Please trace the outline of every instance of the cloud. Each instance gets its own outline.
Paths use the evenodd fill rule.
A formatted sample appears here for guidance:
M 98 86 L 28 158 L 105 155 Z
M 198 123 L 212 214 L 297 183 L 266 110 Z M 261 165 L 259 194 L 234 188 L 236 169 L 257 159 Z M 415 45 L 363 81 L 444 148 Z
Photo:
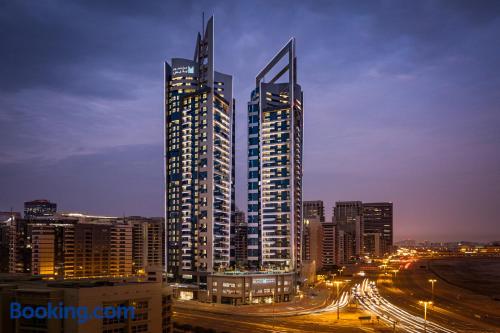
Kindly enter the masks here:
M 500 214 L 495 206 L 500 194 L 489 189 L 500 181 L 500 158 L 496 152 L 500 139 L 498 128 L 500 121 L 500 47 L 498 40 L 500 5 L 498 1 L 425 1 L 396 3 L 391 1 L 307 1 L 206 2 L 198 1 L 51 1 L 41 2 L 3 1 L 0 10 L 0 171 L 2 189 L 20 202 L 45 192 L 59 200 L 73 191 L 68 188 L 51 186 L 35 179 L 57 180 L 58 173 L 70 182 L 84 181 L 97 187 L 99 191 L 82 190 L 78 203 L 89 210 L 101 213 L 120 214 L 119 202 L 142 213 L 158 214 L 142 198 L 122 196 L 117 192 L 125 179 L 138 168 L 134 177 L 156 175 L 161 178 L 161 155 L 141 155 L 140 149 L 130 147 L 161 146 L 163 138 L 163 62 L 173 57 L 193 57 L 196 32 L 201 29 L 201 12 L 216 15 L 216 69 L 234 75 L 237 112 L 237 154 L 238 206 L 246 207 L 246 106 L 256 73 L 292 35 L 297 38 L 299 79 L 305 98 L 305 198 L 322 198 L 329 204 L 347 198 L 397 201 L 401 232 L 414 232 L 418 209 L 412 207 L 427 207 L 427 221 L 441 220 L 444 226 L 468 226 L 468 202 L 484 202 L 478 220 L 498 221 Z M 157 184 L 137 181 L 134 185 L 140 193 L 149 193 Z M 468 191 L 461 193 L 455 179 L 462 179 Z M 112 164 L 116 175 L 98 166 Z M 456 215 L 450 215 L 441 207 L 456 208 Z M 155 161 L 138 167 L 136 161 L 144 159 Z M 9 180 L 15 169 L 17 185 Z M 110 211 L 103 211 L 106 202 L 110 202 Z M 7 204 L 11 199 L 3 197 L 0 204 Z M 443 190 L 435 192 L 433 184 Z M 418 193 L 407 189 L 418 188 Z

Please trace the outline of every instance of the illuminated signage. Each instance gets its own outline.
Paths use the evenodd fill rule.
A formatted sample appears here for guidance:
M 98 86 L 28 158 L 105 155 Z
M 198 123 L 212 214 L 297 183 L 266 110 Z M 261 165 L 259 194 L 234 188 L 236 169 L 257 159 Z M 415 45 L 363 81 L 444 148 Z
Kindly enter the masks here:
M 274 283 L 276 282 L 275 278 L 253 278 L 253 284 L 267 284 Z
M 182 67 L 177 67 L 173 68 L 172 73 L 173 71 L 173 75 L 186 74 L 194 74 L 194 66 L 180 66 Z

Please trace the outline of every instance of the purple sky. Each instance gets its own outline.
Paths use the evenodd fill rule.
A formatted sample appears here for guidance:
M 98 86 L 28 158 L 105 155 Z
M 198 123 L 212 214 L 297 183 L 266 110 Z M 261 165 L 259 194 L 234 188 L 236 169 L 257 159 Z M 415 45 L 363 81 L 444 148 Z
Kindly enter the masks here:
M 201 28 L 201 11 L 215 15 L 216 33 L 216 69 L 234 75 L 237 104 L 237 202 L 246 211 L 246 106 L 256 73 L 292 35 L 297 39 L 299 79 L 304 91 L 305 117 L 304 178 L 305 200 L 324 199 L 330 218 L 333 203 L 339 200 L 394 201 L 396 239 L 410 238 L 436 240 L 500 240 L 500 1 L 348 1 L 342 2 L 320 1 L 197 2 L 139 1 L 82 1 L 12 1 L 0 3 L 0 210 L 20 210 L 25 199 L 47 198 L 57 202 L 61 210 L 116 215 L 162 215 L 162 62 L 173 57 L 192 57 L 196 34 Z

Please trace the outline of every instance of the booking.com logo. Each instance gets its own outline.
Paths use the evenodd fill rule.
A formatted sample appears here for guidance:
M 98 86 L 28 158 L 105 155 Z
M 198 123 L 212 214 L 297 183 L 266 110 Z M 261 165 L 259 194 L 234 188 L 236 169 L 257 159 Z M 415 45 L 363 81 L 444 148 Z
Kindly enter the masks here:
M 134 319 L 135 312 L 135 308 L 131 306 L 107 306 L 103 307 L 97 306 L 91 312 L 87 306 L 64 306 L 62 302 L 56 305 L 55 305 L 50 302 L 45 306 L 22 305 L 17 302 L 12 302 L 10 305 L 10 319 L 17 319 L 21 318 L 26 319 L 30 319 L 34 318 L 39 319 L 72 319 L 77 320 L 80 325 L 92 319 L 106 319 L 110 320 L 117 319 L 128 319 L 126 318 Z

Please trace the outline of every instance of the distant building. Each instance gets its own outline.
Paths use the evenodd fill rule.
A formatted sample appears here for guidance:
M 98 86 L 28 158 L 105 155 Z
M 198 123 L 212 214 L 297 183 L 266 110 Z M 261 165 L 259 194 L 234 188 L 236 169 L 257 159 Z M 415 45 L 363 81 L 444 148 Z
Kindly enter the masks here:
M 155 271 L 161 271 L 163 257 L 162 252 L 162 239 L 163 225 L 161 219 L 155 222 L 149 221 L 144 225 L 142 229 L 136 226 L 135 235 L 137 239 L 135 253 L 133 246 L 133 223 L 123 219 L 81 216 L 68 215 L 64 216 L 55 216 L 45 219 L 39 217 L 31 220 L 19 219 L 0 224 L 0 250 L 5 251 L 5 244 L 8 238 L 8 272 L 13 273 L 22 273 L 38 276 L 70 279 L 74 278 L 121 277 L 126 277 L 138 274 L 140 269 L 134 270 L 133 265 L 135 259 L 144 271 L 144 275 L 150 266 Z
M 42 217 L 53 216 L 57 211 L 57 204 L 44 199 L 39 199 L 41 200 L 37 200 L 29 201 L 24 203 L 24 218 L 29 219 L 38 217 Z
M 380 202 L 376 203 L 363 203 L 364 234 L 380 234 L 381 238 L 380 249 L 380 255 L 384 255 L 386 253 L 390 253 L 393 249 L 393 204 L 390 202 Z M 369 253 L 375 252 L 375 249 L 369 246 L 365 246 L 365 250 Z
M 65 259 L 65 267 L 64 274 L 65 278 L 83 278 L 132 276 L 132 226 L 126 223 L 106 222 L 99 223 L 80 223 L 66 228 L 64 243 L 67 244 Z
M 132 217 L 127 217 L 126 221 L 132 224 L 132 268 L 133 274 L 146 274 L 147 271 L 163 270 L 164 265 L 164 241 L 163 237 L 164 223 L 164 218 L 147 218 L 134 216 Z
M 20 273 L 27 273 L 31 274 L 31 237 L 28 233 L 28 225 L 27 220 L 21 219 L 16 219 L 9 223 L 8 229 L 9 243 L 9 273 L 13 274 Z
M 364 238 L 364 245 L 365 251 L 364 249 L 365 254 L 373 258 L 382 257 L 384 254 L 383 238 L 381 233 L 366 233 L 365 231 Z
M 31 246 L 32 252 L 31 259 L 31 271 L 32 275 L 38 275 L 51 276 L 55 275 L 56 245 L 56 239 L 55 226 L 47 224 L 40 224 L 30 224 L 29 227 L 31 238 Z
M 320 223 L 325 221 L 325 217 L 324 206 L 323 201 L 319 200 L 315 200 L 317 201 L 304 201 L 303 204 L 303 213 L 304 219 L 319 218 Z
M 0 222 L 0 273 L 9 273 L 9 262 L 10 240 L 10 221 L 8 222 Z
M 343 202 L 336 202 L 333 215 L 338 231 L 337 235 L 338 243 L 338 264 L 342 264 L 351 262 L 362 256 L 364 248 L 363 242 L 364 232 L 363 207 L 362 203 L 359 201 L 347 201 Z
M 326 221 L 321 224 L 323 237 L 322 245 L 321 270 L 328 271 L 334 269 L 337 264 L 338 260 L 336 256 L 337 252 L 338 245 L 337 232 L 334 222 Z
M 318 200 L 316 201 L 304 201 L 303 204 L 303 249 L 303 260 L 314 261 L 314 266 L 316 271 L 322 270 L 323 264 L 323 250 L 324 232 L 322 224 L 325 222 L 324 209 L 323 201 Z M 312 266 L 310 263 L 308 269 Z
M 310 218 L 305 218 L 303 227 L 304 231 L 304 237 L 303 256 L 303 260 L 315 262 L 314 266 L 317 271 L 319 271 L 322 269 L 323 257 L 323 250 L 324 232 L 322 224 L 320 221 L 320 217 L 314 217 Z
M 11 212 L 4 211 L 0 212 L 0 223 L 3 222 L 5 222 L 11 219 L 12 218 L 20 219 L 21 217 L 21 213 L 17 212 Z

